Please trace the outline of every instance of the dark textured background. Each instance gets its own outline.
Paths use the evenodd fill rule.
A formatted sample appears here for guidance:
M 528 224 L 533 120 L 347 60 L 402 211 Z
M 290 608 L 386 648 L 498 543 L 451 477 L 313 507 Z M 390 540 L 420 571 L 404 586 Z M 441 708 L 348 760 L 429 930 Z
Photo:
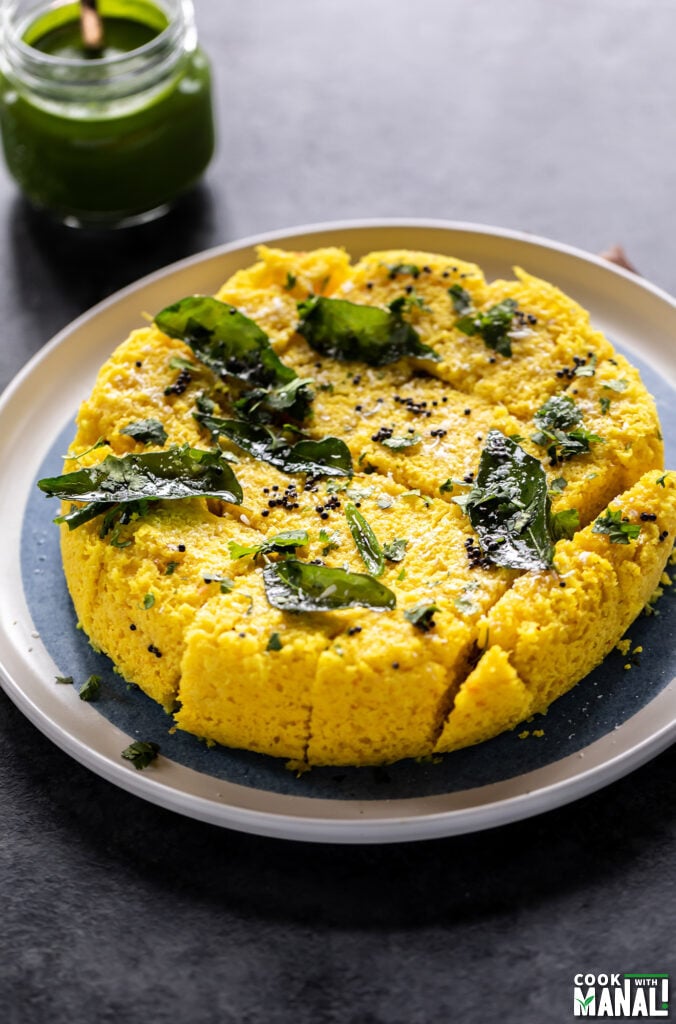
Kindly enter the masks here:
M 572 975 L 578 971 L 674 971 L 676 872 L 676 749 L 600 793 L 539 818 L 475 836 L 381 848 L 318 847 L 247 837 L 193 822 L 146 804 L 93 776 L 50 744 L 0 695 L 0 1020 L 9 1024 L 87 1024 L 96 1020 L 134 1024 L 426 1024 L 429 1020 L 550 1024 L 572 1020 Z M 646 277 L 676 292 L 676 242 L 672 233 L 676 176 L 676 10 L 670 0 L 473 0 L 284 0 L 197 0 L 198 26 L 214 66 L 220 148 L 203 187 L 163 222 L 102 239 L 51 228 L 29 212 L 0 169 L 0 230 L 2 238 L 0 381 L 3 385 L 50 336 L 90 305 L 141 275 L 178 258 L 239 236 L 312 221 L 368 216 L 425 216 L 474 221 L 537 232 L 594 251 L 620 240 Z

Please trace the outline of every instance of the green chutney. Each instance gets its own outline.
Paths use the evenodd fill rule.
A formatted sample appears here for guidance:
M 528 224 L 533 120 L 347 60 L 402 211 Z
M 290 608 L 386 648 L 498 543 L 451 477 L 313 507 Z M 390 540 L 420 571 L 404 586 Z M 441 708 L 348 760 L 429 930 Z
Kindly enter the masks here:
M 21 42 L 30 48 L 28 66 L 31 74 L 22 75 L 23 65 L 5 50 L 0 77 L 0 121 L 6 165 L 30 202 L 67 221 L 87 225 L 112 225 L 144 219 L 161 211 L 200 177 L 213 155 L 214 140 L 209 63 L 189 32 L 170 34 L 170 21 L 162 10 L 146 0 L 101 0 L 99 8 L 104 24 L 104 48 L 87 54 L 80 38 L 79 5 L 72 2 L 42 13 L 22 32 Z

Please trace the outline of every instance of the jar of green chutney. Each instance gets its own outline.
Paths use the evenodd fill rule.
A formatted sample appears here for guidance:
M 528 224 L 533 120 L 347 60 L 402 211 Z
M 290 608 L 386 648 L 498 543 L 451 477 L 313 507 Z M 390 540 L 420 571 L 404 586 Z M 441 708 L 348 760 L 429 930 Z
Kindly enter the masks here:
M 120 226 L 146 221 L 166 212 L 173 200 L 197 181 L 211 160 L 214 142 L 209 65 L 197 42 L 191 0 L 99 0 L 98 8 L 104 28 L 103 44 L 97 50 L 85 49 L 80 31 L 80 4 L 66 1 L 2 0 L 0 7 L 0 121 L 6 165 L 30 202 L 74 226 Z

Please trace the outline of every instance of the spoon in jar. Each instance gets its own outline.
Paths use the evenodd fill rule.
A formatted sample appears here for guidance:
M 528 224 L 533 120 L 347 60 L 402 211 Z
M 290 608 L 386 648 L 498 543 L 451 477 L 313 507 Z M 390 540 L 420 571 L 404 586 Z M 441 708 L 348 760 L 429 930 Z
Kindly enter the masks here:
M 102 50 L 103 45 L 103 23 L 97 8 L 97 0 L 80 0 L 80 21 L 82 42 L 86 52 L 91 53 Z

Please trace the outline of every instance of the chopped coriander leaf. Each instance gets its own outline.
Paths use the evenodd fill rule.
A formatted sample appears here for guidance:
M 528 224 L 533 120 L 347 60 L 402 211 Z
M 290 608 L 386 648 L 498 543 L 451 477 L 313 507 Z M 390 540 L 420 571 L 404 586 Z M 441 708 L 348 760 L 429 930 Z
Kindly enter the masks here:
M 169 561 L 166 566 L 165 570 L 164 575 L 168 576 L 173 574 L 175 570 L 180 564 L 179 562 L 175 561 Z
M 551 482 L 549 490 L 553 494 L 561 494 L 566 488 L 569 482 L 563 477 L 557 477 Z
M 449 477 L 444 483 L 439 486 L 440 493 L 452 493 L 455 487 L 455 481 Z
M 353 573 L 343 569 L 337 569 L 290 560 L 267 565 L 262 571 L 267 599 L 272 606 L 285 611 L 298 612 L 328 611 L 348 607 L 364 607 L 388 611 L 396 606 L 395 594 L 371 575 Z
M 418 278 L 421 272 L 419 267 L 416 265 L 408 263 L 401 263 L 397 264 L 385 264 L 389 272 L 388 277 L 392 280 L 399 275 L 409 275 Z
M 607 535 L 611 543 L 627 545 L 632 540 L 637 539 L 641 531 L 641 525 L 624 520 L 620 509 L 614 510 L 608 509 L 604 514 L 596 519 L 592 529 L 593 533 Z
M 402 561 L 405 556 L 405 551 L 408 544 L 408 540 L 403 538 L 395 538 L 393 541 L 383 544 L 383 553 L 386 560 L 396 563 Z
M 394 314 L 399 315 L 404 312 L 417 308 L 425 312 L 431 312 L 430 307 L 426 305 L 422 297 L 416 294 L 414 290 L 408 295 L 401 296 L 391 301 L 388 305 L 388 309 Z
M 670 475 L 668 471 L 656 480 L 656 484 L 664 488 L 665 486 L 665 482 L 666 478 Z
M 307 545 L 309 539 L 307 530 L 295 530 L 282 532 L 259 543 L 251 545 L 241 545 L 234 541 L 229 541 L 228 546 L 231 559 L 236 560 L 246 556 L 256 556 L 274 553 L 282 554 L 295 553 L 297 548 Z
M 448 293 L 451 298 L 455 312 L 461 315 L 469 313 L 472 307 L 472 302 L 470 294 L 460 284 L 456 283 L 448 289 Z
M 384 446 L 395 451 L 401 451 L 416 446 L 421 442 L 422 438 L 419 434 L 414 433 L 398 437 L 391 437 L 383 439 L 380 443 Z
M 150 609 L 155 603 L 155 595 L 149 592 L 144 596 L 143 600 L 142 607 L 146 610 Z
M 121 752 L 121 757 L 132 762 L 136 770 L 141 770 L 145 768 L 149 765 L 157 758 L 160 748 L 158 744 L 148 741 L 135 741 L 127 747 Z
M 617 393 L 621 393 L 627 390 L 629 383 L 626 379 L 616 379 L 614 380 L 608 380 L 603 382 L 602 387 L 603 389 L 607 389 Z
M 608 397 L 600 397 L 599 401 L 601 413 L 602 415 L 606 415 L 609 411 L 611 403 L 611 399 Z
M 426 507 L 429 507 L 432 503 L 432 499 L 428 496 L 426 494 L 422 494 L 419 488 L 415 488 L 401 493 L 400 498 L 418 497 L 423 501 Z
M 507 357 L 512 355 L 511 341 L 509 334 L 518 304 L 514 299 L 508 298 L 491 307 L 483 313 L 473 312 L 466 315 L 457 321 L 455 326 L 463 333 L 469 336 L 479 335 L 488 347 Z
M 371 574 L 378 577 L 384 572 L 385 564 L 383 550 L 374 532 L 364 517 L 356 508 L 354 504 L 350 503 L 345 507 L 345 513 L 349 528 L 358 551 L 366 567 Z
M 74 681 L 72 676 L 56 676 L 54 681 L 58 684 L 73 684 Z
M 297 282 L 297 276 L 291 273 L 292 272 L 287 272 L 286 280 L 284 286 L 283 286 L 285 290 L 290 291 L 294 288 Z
M 322 552 L 322 556 L 326 556 L 332 551 L 340 547 L 341 537 L 337 531 L 332 531 L 330 532 L 323 528 L 319 532 L 319 539 L 324 545 Z
M 218 583 L 222 594 L 231 593 L 235 586 L 234 582 L 230 577 L 215 573 L 203 575 L 204 583 L 208 584 L 213 583 Z
M 384 509 L 392 507 L 395 503 L 395 499 L 390 495 L 385 493 L 378 496 L 376 500 L 377 505 L 380 509 Z
M 599 358 L 594 354 L 590 357 L 589 362 L 579 362 L 574 371 L 574 375 L 578 377 L 590 377 L 595 376 L 595 369 Z
M 406 577 L 406 569 L 402 568 L 397 576 L 397 581 L 403 581 Z
M 424 602 L 419 602 L 404 611 L 404 618 L 408 621 L 415 627 L 423 632 L 429 632 L 435 625 L 433 616 L 440 610 L 436 605 Z
M 280 651 L 283 647 L 280 636 L 279 632 L 273 632 L 270 636 L 266 647 L 266 651 Z
M 156 419 L 151 418 L 132 422 L 131 422 L 121 429 L 120 433 L 131 437 L 135 440 L 145 444 L 154 444 L 163 447 L 167 440 L 168 435 L 162 423 Z
M 96 701 L 100 695 L 101 687 L 101 677 L 92 673 L 79 691 L 79 696 L 81 700 L 89 702 Z
M 479 606 L 473 598 L 473 596 L 477 590 L 479 585 L 477 581 L 472 581 L 463 587 L 461 594 L 454 600 L 454 604 L 457 610 L 464 614 L 473 615 L 479 610 Z
M 422 343 L 415 329 L 399 313 L 373 306 L 356 304 L 342 299 L 333 299 L 314 296 L 298 305 L 300 320 L 297 330 L 314 350 L 332 358 L 345 361 L 360 360 L 372 366 L 382 366 L 406 357 L 414 357 L 438 361 L 440 357 L 433 349 Z
M 595 442 L 603 443 L 603 439 L 582 427 L 582 411 L 568 395 L 558 394 L 551 397 L 535 414 L 534 423 L 540 429 L 531 436 L 531 440 L 540 446 L 547 446 L 547 453 L 550 458 L 550 464 L 554 465 L 577 455 L 588 453 L 591 449 L 591 444 Z
M 554 541 L 564 538 L 571 539 L 580 528 L 579 512 L 576 508 L 562 510 L 552 515 L 550 523 L 552 537 Z
M 168 363 L 169 368 L 177 370 L 188 370 L 193 371 L 198 369 L 197 365 L 195 362 L 179 356 L 173 356 Z

